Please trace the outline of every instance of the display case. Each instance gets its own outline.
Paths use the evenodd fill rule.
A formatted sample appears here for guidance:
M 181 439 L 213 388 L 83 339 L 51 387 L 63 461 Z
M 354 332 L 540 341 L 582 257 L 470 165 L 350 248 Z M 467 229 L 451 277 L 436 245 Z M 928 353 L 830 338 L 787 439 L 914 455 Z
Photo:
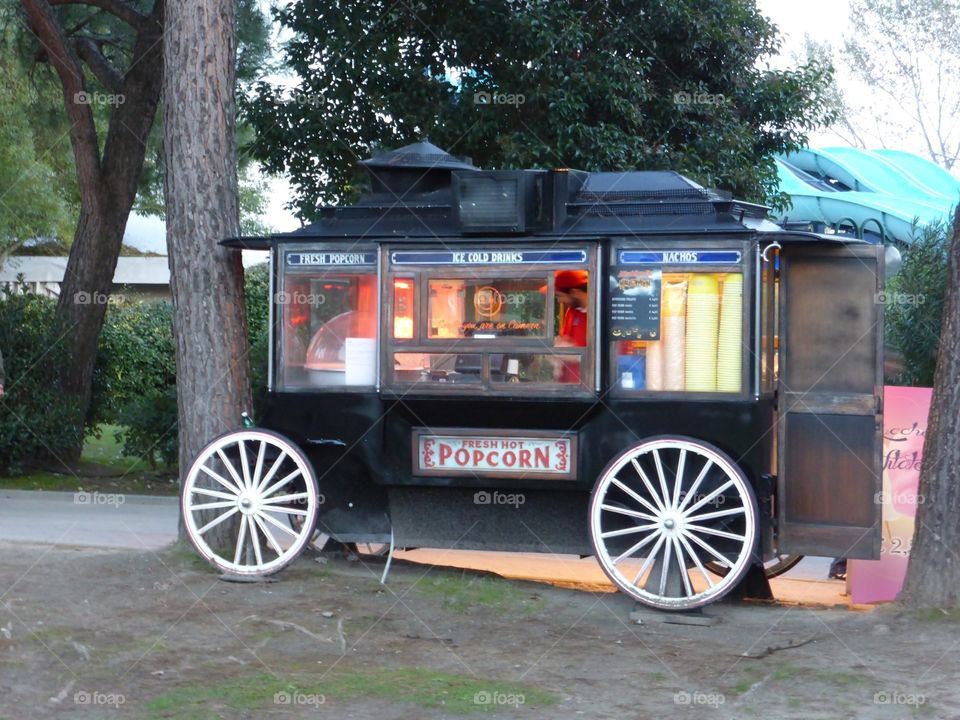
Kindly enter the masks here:
M 378 287 L 376 248 L 351 245 L 336 246 L 298 245 L 281 252 L 274 295 L 275 387 L 279 390 L 370 388 L 376 385 L 377 369 Z
M 751 362 L 758 351 L 753 347 L 751 320 L 754 304 L 752 250 L 744 242 L 673 242 L 661 244 L 646 241 L 642 246 L 626 242 L 613 244 L 610 250 L 609 293 L 606 306 L 612 392 L 618 395 L 655 398 L 702 399 L 709 397 L 740 399 L 751 390 Z
M 596 285 L 594 281 L 595 245 L 562 246 L 549 250 L 530 248 L 509 249 L 500 245 L 486 244 L 441 251 L 435 249 L 391 248 L 383 257 L 384 296 L 388 298 L 382 325 L 384 336 L 381 381 L 384 387 L 405 391 L 451 393 L 461 386 L 491 394 L 555 393 L 592 394 L 596 391 L 595 336 Z

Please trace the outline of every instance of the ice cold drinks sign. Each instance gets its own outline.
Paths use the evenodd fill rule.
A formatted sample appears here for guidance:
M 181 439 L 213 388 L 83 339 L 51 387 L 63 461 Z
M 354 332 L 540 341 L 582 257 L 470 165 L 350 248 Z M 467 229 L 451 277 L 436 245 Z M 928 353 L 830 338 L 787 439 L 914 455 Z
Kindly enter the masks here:
M 415 470 L 416 474 L 451 475 L 461 474 L 573 478 L 574 443 L 571 437 L 560 436 L 544 437 L 420 434 L 417 439 L 417 457 Z

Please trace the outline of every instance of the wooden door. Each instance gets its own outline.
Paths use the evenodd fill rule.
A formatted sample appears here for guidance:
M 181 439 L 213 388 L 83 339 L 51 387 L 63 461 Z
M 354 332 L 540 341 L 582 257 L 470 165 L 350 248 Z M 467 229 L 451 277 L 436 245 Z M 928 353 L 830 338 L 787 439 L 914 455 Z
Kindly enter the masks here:
M 879 557 L 881 530 L 881 482 L 883 359 L 883 246 L 825 243 L 788 243 L 781 249 L 781 317 L 778 398 L 779 427 L 778 514 L 781 552 L 822 556 L 872 559 Z

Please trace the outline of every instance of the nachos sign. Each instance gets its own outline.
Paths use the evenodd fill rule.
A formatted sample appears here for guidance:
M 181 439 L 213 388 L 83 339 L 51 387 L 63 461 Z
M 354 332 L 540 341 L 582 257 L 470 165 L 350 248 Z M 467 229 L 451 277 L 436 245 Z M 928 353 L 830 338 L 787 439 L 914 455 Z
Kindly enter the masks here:
M 526 435 L 522 434 L 486 435 L 469 434 L 463 431 L 433 432 L 423 431 L 415 434 L 414 473 L 420 475 L 483 475 L 542 478 L 573 479 L 575 475 L 575 438 L 567 435 Z

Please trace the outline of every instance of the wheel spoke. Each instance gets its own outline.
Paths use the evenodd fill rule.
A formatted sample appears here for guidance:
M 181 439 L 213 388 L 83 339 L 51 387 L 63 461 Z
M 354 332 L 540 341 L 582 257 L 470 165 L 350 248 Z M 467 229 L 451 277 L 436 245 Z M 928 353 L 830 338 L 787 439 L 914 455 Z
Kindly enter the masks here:
M 652 521 L 657 521 L 657 517 L 637 511 L 625 508 L 621 508 L 606 504 L 600 505 L 603 510 L 627 516 Z
M 638 532 L 649 532 L 650 526 L 636 525 L 638 526 L 601 533 L 600 537 L 605 538 L 618 537 Z
M 671 496 L 667 486 L 665 475 L 658 449 L 653 449 L 652 453 L 662 494 L 663 505 L 665 509 L 670 500 Z
M 677 535 L 673 535 L 672 540 L 675 554 L 685 590 L 688 597 L 694 596 L 694 592 L 690 581 L 684 559 L 683 550 L 681 546 Z
M 717 511 L 695 516 L 686 516 L 685 519 L 688 522 L 698 522 L 703 520 L 714 519 L 727 516 L 744 514 L 747 510 L 743 507 L 738 507 L 720 511 Z
M 286 451 L 281 451 L 280 454 L 272 464 L 270 469 L 265 477 L 260 482 L 257 488 L 258 491 L 262 491 L 263 488 L 267 486 L 270 481 L 279 470 L 287 456 Z
M 684 527 L 689 530 L 728 539 L 742 542 L 747 538 L 743 535 L 739 535 L 725 531 L 693 524 L 687 523 Z
M 223 513 L 219 516 L 205 525 L 197 531 L 198 535 L 202 535 L 214 527 L 231 517 L 239 511 L 239 507 L 233 507 L 233 508 Z
M 262 471 L 266 448 L 267 446 L 265 442 L 261 440 L 260 442 L 258 454 L 253 476 L 250 486 L 258 490 L 260 489 L 259 483 Z
M 236 484 L 238 488 L 244 488 L 245 486 L 242 479 L 238 474 L 236 469 L 226 456 L 222 448 L 217 448 L 216 452 Z
M 232 507 L 236 505 L 236 499 L 231 500 L 191 505 L 190 508 L 191 511 L 199 511 L 222 508 L 228 507 Z
M 239 532 L 237 545 L 235 551 L 233 562 L 235 565 L 239 565 L 245 544 L 248 522 L 248 517 L 245 515 L 241 517 L 241 522 Z
M 260 509 L 262 511 L 282 513 L 288 515 L 299 516 L 304 517 L 308 515 L 307 511 L 297 508 L 292 508 L 285 506 L 262 505 Z
M 693 541 L 713 556 L 716 560 L 729 569 L 733 568 L 735 565 L 724 556 L 700 538 L 695 535 L 686 535 L 688 539 Z
M 673 546 L 671 541 L 668 538 L 664 545 L 664 557 L 660 575 L 659 588 L 659 596 L 664 597 L 666 593 L 666 587 Z
M 612 484 L 619 488 L 624 492 L 654 513 L 658 513 L 662 511 L 652 505 L 644 498 L 614 476 L 611 481 Z
M 268 504 L 275 504 L 287 502 L 292 502 L 309 498 L 309 493 L 305 492 L 300 493 L 297 493 L 273 497 L 263 499 L 261 503 Z
M 658 533 L 651 533 L 649 536 L 638 542 L 615 559 L 613 560 L 613 564 L 615 565 L 639 550 L 648 544 L 658 536 L 662 538 L 662 534 Z
M 636 458 L 631 458 L 631 463 L 643 482 L 651 496 L 652 496 L 658 507 L 658 511 L 662 512 L 666 509 L 664 504 L 658 496 L 651 483 Z
M 244 487 L 249 490 L 252 486 L 252 479 L 250 474 L 249 461 L 247 457 L 245 441 L 241 440 L 238 443 L 240 453 L 242 477 L 244 482 Z
M 292 479 L 301 474 L 299 468 L 297 468 L 286 476 L 261 493 L 264 497 L 268 497 L 274 493 L 275 491 L 289 483 Z
M 664 542 L 665 536 L 661 533 L 657 534 L 658 539 L 650 553 L 642 565 L 637 575 L 633 581 L 633 585 L 636 586 L 640 579 L 651 565 L 654 561 L 661 546 Z
M 705 464 L 691 487 L 685 495 L 678 509 L 682 513 L 688 502 L 695 496 L 696 492 L 713 464 L 712 460 L 708 458 Z
M 209 476 L 236 495 L 238 495 L 242 492 L 240 488 L 234 485 L 201 462 L 199 468 Z
M 237 496 L 236 494 L 231 495 L 223 492 L 195 487 L 191 489 L 191 493 L 192 493 L 229 500 L 236 502 Z
M 671 505 L 673 508 L 677 508 L 680 501 L 679 497 L 681 490 L 683 477 L 685 469 L 686 456 L 687 452 L 685 448 L 681 448 L 680 451 L 675 477 L 675 482 L 673 498 Z
M 253 546 L 255 559 L 258 566 L 263 566 L 263 561 L 262 552 L 260 542 L 257 531 L 257 526 L 255 522 L 248 522 L 250 537 L 251 537 Z
M 734 485 L 736 481 L 730 479 L 722 485 L 695 503 L 686 510 L 684 514 L 688 516 L 720 495 L 730 487 Z
M 294 537 L 294 538 L 298 538 L 300 535 L 283 524 L 274 519 L 272 516 L 260 512 L 257 517 L 273 525 Z
M 684 547 L 687 553 L 694 562 L 696 566 L 700 571 L 707 583 L 709 588 L 713 588 L 715 584 L 696 553 L 685 538 L 683 534 L 678 536 L 680 542 Z
M 252 515 L 252 517 L 257 526 L 264 535 L 269 545 L 271 546 L 278 557 L 283 555 L 283 550 L 279 545 L 273 535 L 266 526 L 259 515 Z

